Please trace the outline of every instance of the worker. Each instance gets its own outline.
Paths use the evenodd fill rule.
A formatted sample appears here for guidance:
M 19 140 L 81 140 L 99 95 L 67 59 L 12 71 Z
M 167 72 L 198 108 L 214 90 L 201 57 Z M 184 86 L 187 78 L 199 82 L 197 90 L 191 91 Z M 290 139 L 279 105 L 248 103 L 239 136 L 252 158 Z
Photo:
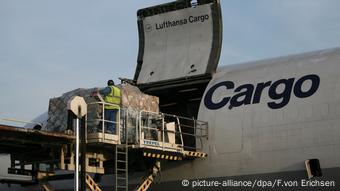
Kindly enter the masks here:
M 109 104 L 105 104 L 104 109 L 105 109 L 104 113 L 105 119 L 105 125 L 107 133 L 116 134 L 116 123 L 118 123 L 117 116 L 120 107 L 121 101 L 121 90 L 117 87 L 115 85 L 113 80 L 108 80 L 107 85 L 108 86 L 100 91 L 100 92 L 104 97 L 104 101 Z

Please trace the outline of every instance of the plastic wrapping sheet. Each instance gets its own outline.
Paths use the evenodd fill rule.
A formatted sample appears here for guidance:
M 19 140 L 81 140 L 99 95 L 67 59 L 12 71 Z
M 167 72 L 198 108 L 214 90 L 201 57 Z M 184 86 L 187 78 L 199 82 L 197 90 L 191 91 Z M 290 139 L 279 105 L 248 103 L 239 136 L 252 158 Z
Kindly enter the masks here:
M 96 89 L 84 89 L 80 88 L 75 90 L 65 93 L 60 97 L 50 99 L 49 104 L 48 114 L 48 118 L 46 128 L 47 131 L 64 132 L 67 130 L 68 116 L 69 113 L 67 109 L 67 104 L 70 99 L 75 96 L 79 96 L 83 97 L 88 105 L 88 110 L 87 119 L 96 119 L 100 118 L 102 111 L 101 105 L 97 104 L 88 104 L 90 103 L 98 101 L 96 98 L 91 96 L 92 92 Z M 87 124 L 90 131 L 94 131 L 93 127 L 99 126 L 99 121 L 93 120 L 88 120 Z
M 101 119 L 102 113 L 102 104 L 91 104 L 91 103 L 100 101 L 97 97 L 90 96 L 97 88 L 85 89 L 80 88 L 75 90 L 63 94 L 61 97 L 51 98 L 49 102 L 48 118 L 46 128 L 45 130 L 49 131 L 60 132 L 67 132 L 68 118 L 69 113 L 67 109 L 67 104 L 70 99 L 74 96 L 79 96 L 83 97 L 88 105 L 87 124 L 88 132 L 96 132 L 101 128 L 99 119 Z M 121 89 L 122 100 L 121 119 L 121 124 L 124 124 L 124 120 L 126 120 L 128 131 L 128 138 L 129 142 L 135 141 L 136 129 L 137 121 L 136 121 L 140 111 L 144 110 L 146 111 L 159 112 L 159 99 L 158 97 L 145 94 L 136 87 L 129 84 L 124 84 L 116 86 Z M 126 111 L 129 111 L 127 116 Z
M 122 93 L 122 106 L 128 108 L 133 108 L 133 109 L 142 111 L 142 110 L 155 112 L 159 112 L 159 99 L 158 97 L 145 94 L 138 89 L 138 87 L 130 85 L 131 84 L 123 84 L 120 86 Z

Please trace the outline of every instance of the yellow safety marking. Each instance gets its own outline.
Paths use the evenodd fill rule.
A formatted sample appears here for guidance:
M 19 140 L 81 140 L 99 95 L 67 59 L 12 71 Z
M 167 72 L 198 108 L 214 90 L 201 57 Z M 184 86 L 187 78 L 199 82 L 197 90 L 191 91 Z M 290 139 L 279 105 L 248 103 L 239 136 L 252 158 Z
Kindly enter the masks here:
M 174 160 L 181 160 L 183 159 L 179 156 L 168 155 L 164 154 L 161 154 L 157 153 L 159 154 L 153 153 L 143 152 L 143 156 L 146 157 L 159 158 L 157 159 L 161 158 L 159 159 Z
M 203 158 L 207 157 L 207 153 L 197 152 L 190 151 L 186 151 L 183 153 L 187 156 L 192 157 L 196 157 Z
M 92 191 L 101 191 L 101 189 L 99 187 L 89 175 L 86 175 L 86 183 L 88 188 Z
M 149 187 L 153 181 L 152 175 L 150 175 L 142 184 L 137 190 L 138 191 L 146 191 Z

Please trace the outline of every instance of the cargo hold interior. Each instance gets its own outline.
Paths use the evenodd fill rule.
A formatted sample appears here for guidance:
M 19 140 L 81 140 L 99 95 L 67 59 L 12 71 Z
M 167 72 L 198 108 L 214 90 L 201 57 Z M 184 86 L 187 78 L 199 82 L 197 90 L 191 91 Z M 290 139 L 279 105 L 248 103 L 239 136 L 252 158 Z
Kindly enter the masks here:
M 197 119 L 199 109 L 203 94 L 212 76 L 205 74 L 207 75 L 202 75 L 191 78 L 174 80 L 157 83 L 139 85 L 139 88 L 145 93 L 159 97 L 160 101 L 160 111 L 164 113 L 171 114 L 184 117 Z M 183 135 L 184 146 L 195 147 L 195 137 Z M 187 133 L 193 133 L 193 128 L 188 128 L 182 127 L 182 132 Z M 187 123 L 187 121 L 183 121 L 183 123 Z M 187 125 L 194 125 L 192 124 L 184 124 Z

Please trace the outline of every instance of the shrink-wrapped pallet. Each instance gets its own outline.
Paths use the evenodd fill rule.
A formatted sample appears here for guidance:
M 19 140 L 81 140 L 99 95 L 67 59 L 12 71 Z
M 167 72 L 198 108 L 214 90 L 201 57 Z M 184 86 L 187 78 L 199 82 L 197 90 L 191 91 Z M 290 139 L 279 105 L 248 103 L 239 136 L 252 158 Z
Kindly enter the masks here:
M 135 142 L 137 140 L 135 136 L 139 134 L 137 132 L 138 128 L 136 128 L 138 125 L 136 120 L 137 120 L 140 111 L 148 111 L 158 113 L 159 111 L 159 99 L 158 97 L 149 95 L 144 93 L 140 91 L 138 87 L 130 85 L 131 84 L 123 84 L 119 86 L 121 90 L 122 98 L 122 107 L 127 109 L 125 113 L 120 116 L 125 116 L 126 114 L 126 123 L 125 123 L 127 128 L 128 134 L 128 142 L 131 143 Z
M 93 92 L 97 90 L 97 88 L 87 89 L 82 89 L 80 88 L 75 90 L 65 93 L 60 97 L 50 99 L 49 106 L 48 114 L 48 118 L 46 128 L 47 131 L 62 132 L 67 132 L 69 127 L 68 126 L 68 117 L 69 113 L 67 109 L 67 104 L 70 99 L 75 96 L 79 96 L 83 97 L 88 105 L 87 123 L 88 133 L 101 131 L 101 125 L 100 121 L 94 119 L 101 119 L 102 113 L 102 105 L 98 104 L 90 104 L 99 101 L 98 97 L 91 96 Z M 159 112 L 159 99 L 158 97 L 145 94 L 136 87 L 129 84 L 124 84 L 116 86 L 121 89 L 121 119 L 122 117 L 121 124 L 126 125 L 128 132 L 128 139 L 130 143 L 136 141 L 136 137 L 135 137 L 138 124 L 136 120 L 138 119 L 139 111 L 143 111 Z
M 123 84 L 121 85 L 122 99 L 122 105 L 127 108 L 133 108 L 133 109 L 142 111 L 142 110 L 155 112 L 159 112 L 159 99 L 158 97 L 149 95 L 144 93 L 140 91 L 138 87 L 130 85 L 131 84 Z
M 101 105 L 95 104 L 89 104 L 97 101 L 97 99 L 91 96 L 92 92 L 96 89 L 84 89 L 80 88 L 75 90 L 65 93 L 60 97 L 50 99 L 49 106 L 48 114 L 48 118 L 46 128 L 47 131 L 64 132 L 68 130 L 68 117 L 69 113 L 67 107 L 67 103 L 72 97 L 77 96 L 83 97 L 85 101 L 88 105 L 88 109 L 87 118 L 90 119 L 96 119 L 100 118 L 102 111 Z M 99 125 L 99 121 L 89 120 L 87 124 L 89 132 L 95 131 L 93 128 Z

